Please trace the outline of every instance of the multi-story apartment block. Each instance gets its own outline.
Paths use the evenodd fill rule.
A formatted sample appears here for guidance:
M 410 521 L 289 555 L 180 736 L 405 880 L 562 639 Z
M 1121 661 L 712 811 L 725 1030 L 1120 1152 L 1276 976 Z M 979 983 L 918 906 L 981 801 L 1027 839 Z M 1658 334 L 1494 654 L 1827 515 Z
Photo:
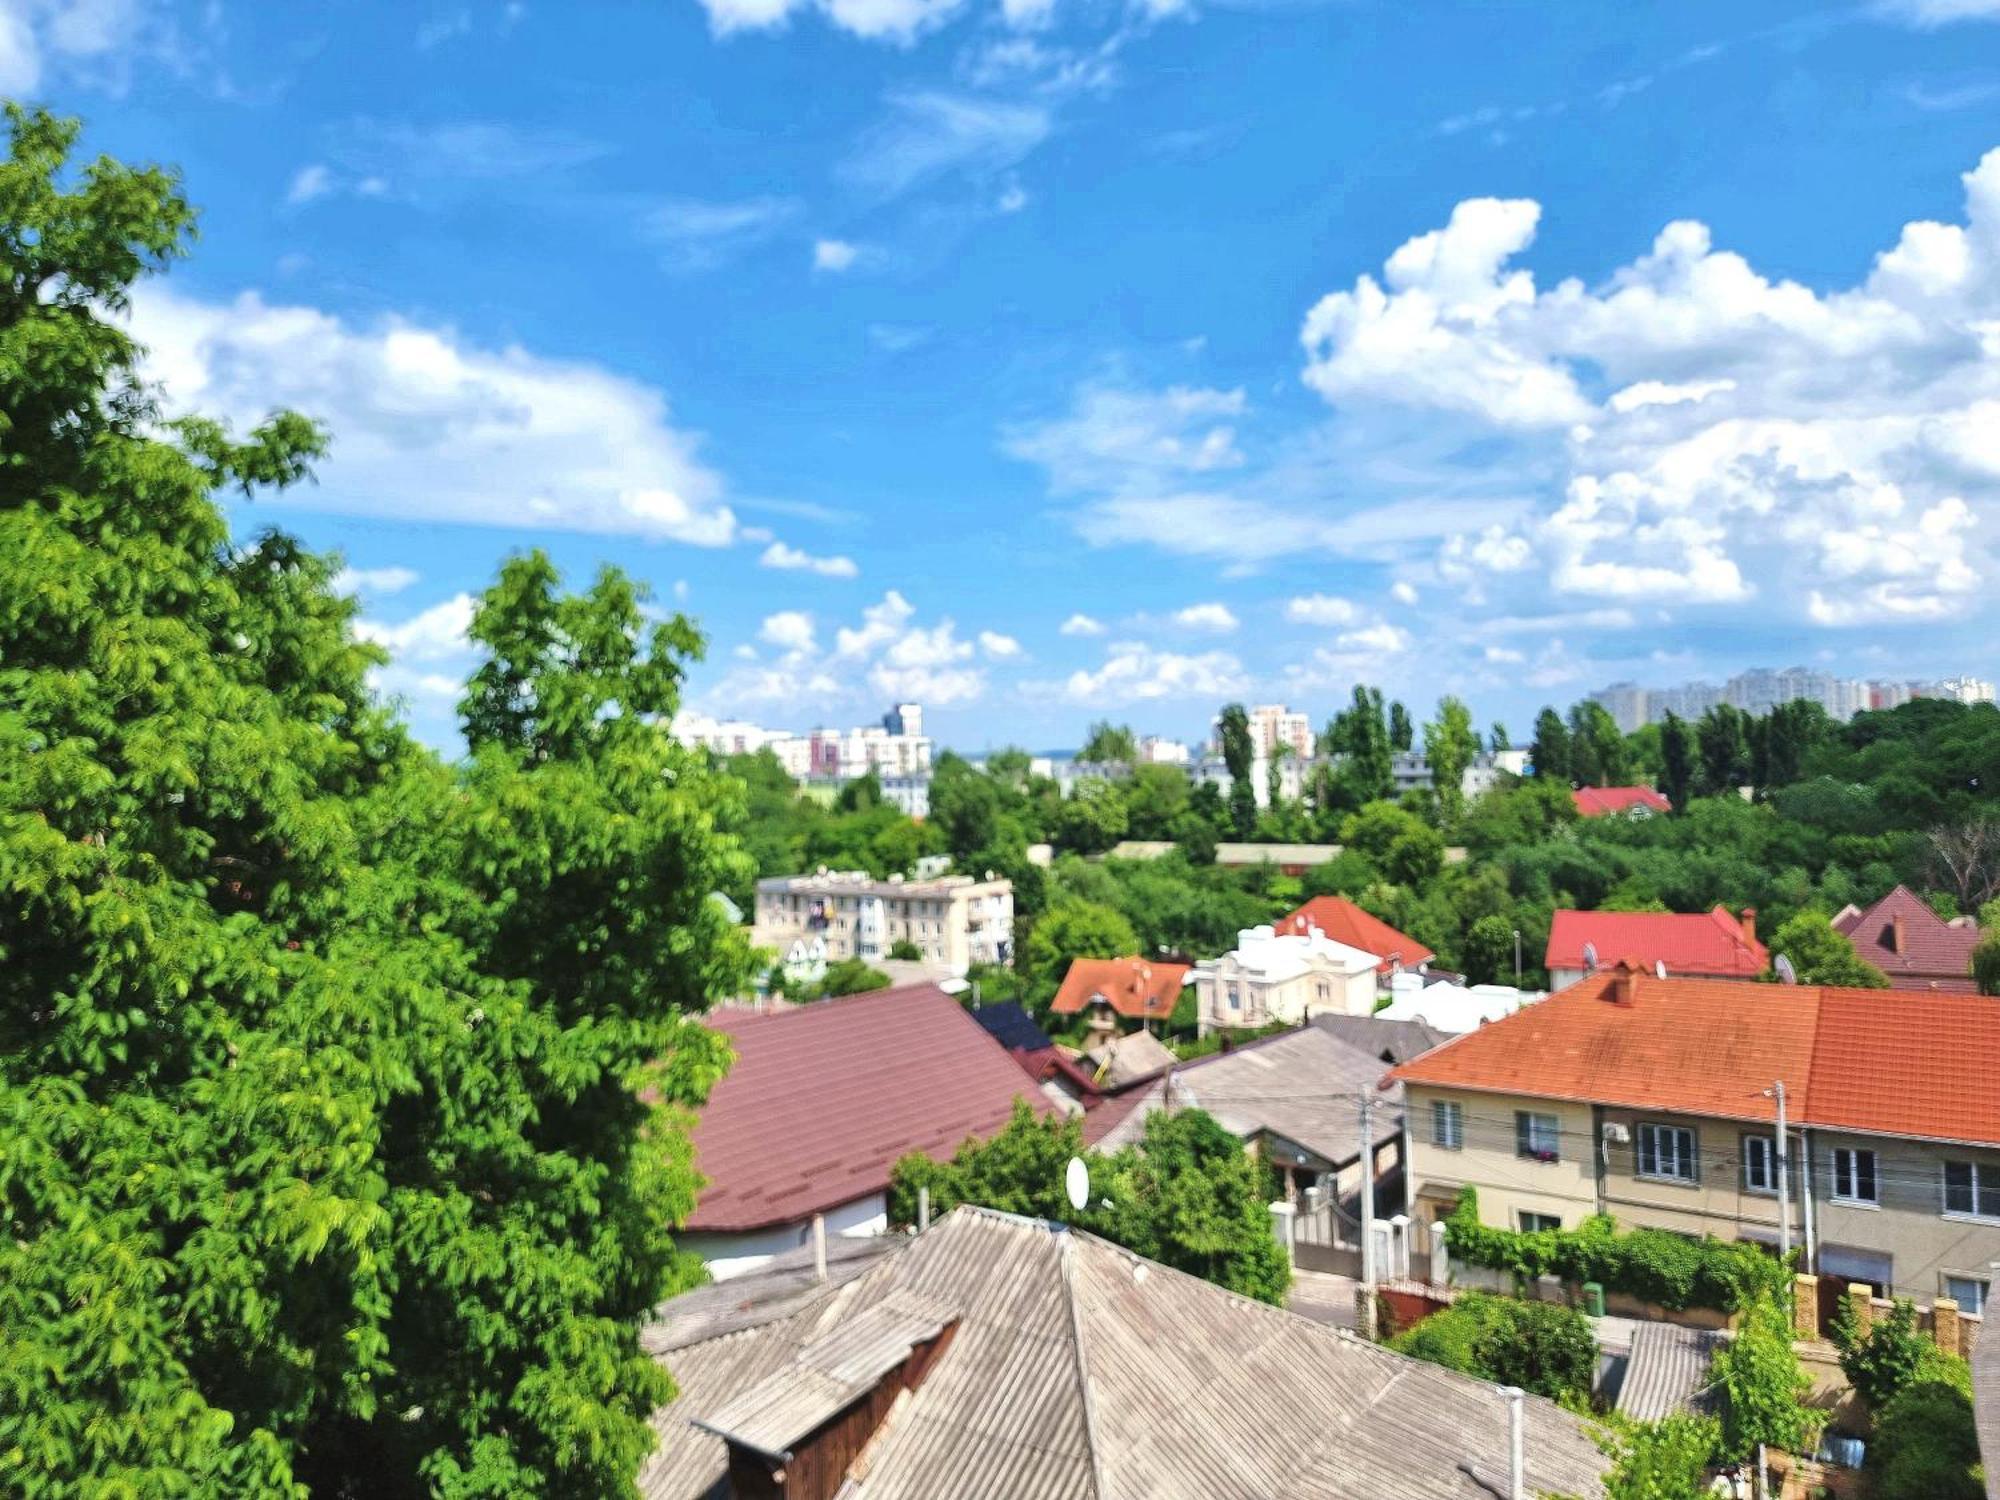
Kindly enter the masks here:
M 722 755 L 750 753 L 769 748 L 790 775 L 799 780 L 818 779 L 841 783 L 875 772 L 884 778 L 927 778 L 932 764 L 932 741 L 922 733 L 922 706 L 915 704 L 899 704 L 884 715 L 881 723 L 841 731 L 821 728 L 804 733 L 768 729 L 740 720 L 724 721 L 696 713 L 683 713 L 674 720 L 673 733 L 684 744 L 703 747 Z
M 794 973 L 848 958 L 883 960 L 898 941 L 913 943 L 928 963 L 962 976 L 972 964 L 1009 962 L 1013 944 L 1013 894 L 1009 880 L 958 875 L 916 880 L 893 877 L 880 881 L 862 871 L 822 871 L 809 875 L 769 878 L 758 881 L 752 941 L 777 950 L 781 964 Z
M 1591 700 L 1603 706 L 1623 733 L 1631 733 L 1648 723 L 1648 690 L 1630 681 L 1623 681 L 1593 692 L 1589 696 Z
M 1848 679 L 1801 666 L 1782 669 L 1753 669 L 1739 674 L 1720 686 L 1697 682 L 1665 688 L 1648 688 L 1626 681 L 1590 693 L 1627 734 L 1649 723 L 1663 722 L 1669 712 L 1684 720 L 1696 719 L 1723 702 L 1747 713 L 1762 716 L 1784 703 L 1803 700 L 1818 703 L 1832 719 L 1845 722 L 1861 711 L 1890 709 L 1917 698 L 1937 697 L 1965 703 L 1995 702 L 1994 684 L 1968 675 L 1933 681 L 1867 681 Z
M 1965 1312 L 1982 1313 L 2000 1240 L 2000 1007 L 1978 995 L 1909 994 L 1657 977 L 1625 968 L 1599 974 L 1400 1066 L 1390 1075 L 1406 1085 L 1413 1213 L 1426 1220 L 1446 1216 L 1467 1186 L 1476 1189 L 1481 1222 L 1515 1228 L 1576 1227 L 1587 1215 L 1606 1213 L 1623 1225 L 1799 1248 L 1806 1270 L 1924 1301 L 1951 1296 Z M 1778 1085 L 1786 1092 L 1786 1128 L 1781 1146 L 1776 1120 Z M 1787 1164 L 1787 1198 L 1779 1200 L 1779 1151 Z

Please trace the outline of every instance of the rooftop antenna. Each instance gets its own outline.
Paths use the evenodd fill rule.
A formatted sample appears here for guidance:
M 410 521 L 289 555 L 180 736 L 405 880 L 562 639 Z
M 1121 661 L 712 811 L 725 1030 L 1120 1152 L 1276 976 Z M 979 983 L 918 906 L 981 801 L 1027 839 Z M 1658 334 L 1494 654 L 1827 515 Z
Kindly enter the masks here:
M 1586 941 L 1582 950 L 1582 960 L 1586 975 L 1594 973 L 1598 966 L 1598 955 L 1594 943 Z
M 1798 979 L 1795 967 L 1787 955 L 1781 953 L 1775 958 L 1773 967 L 1780 983 L 1788 985 L 1797 985 Z
M 1072 1209 L 1080 1213 L 1088 1204 L 1090 1187 L 1088 1167 L 1080 1157 L 1071 1156 L 1065 1170 L 1065 1193 Z

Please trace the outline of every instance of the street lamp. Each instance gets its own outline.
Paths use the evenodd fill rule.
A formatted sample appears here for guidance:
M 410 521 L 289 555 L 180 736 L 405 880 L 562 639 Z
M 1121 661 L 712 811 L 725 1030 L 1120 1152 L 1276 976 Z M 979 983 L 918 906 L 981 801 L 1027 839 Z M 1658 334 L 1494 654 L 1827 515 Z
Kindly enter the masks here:
M 1522 954 L 1521 945 L 1522 935 L 1520 929 L 1513 929 L 1512 933 L 1514 944 L 1514 974 L 1517 990 L 1520 986 L 1522 975 Z

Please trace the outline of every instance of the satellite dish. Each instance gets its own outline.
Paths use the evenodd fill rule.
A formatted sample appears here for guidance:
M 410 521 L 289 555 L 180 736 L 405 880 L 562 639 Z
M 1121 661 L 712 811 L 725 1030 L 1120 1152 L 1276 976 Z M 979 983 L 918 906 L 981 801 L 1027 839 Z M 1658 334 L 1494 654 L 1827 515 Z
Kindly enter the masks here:
M 1595 972 L 1598 966 L 1598 954 L 1593 942 L 1585 942 L 1582 951 L 1582 960 L 1586 974 Z
M 1780 953 L 1774 961 L 1774 969 L 1780 982 L 1787 985 L 1796 985 L 1798 981 L 1796 970 L 1788 956 Z
M 1073 1156 L 1068 1162 L 1065 1173 L 1065 1188 L 1067 1198 L 1073 1210 L 1082 1211 L 1088 1203 L 1090 1186 L 1088 1168 L 1081 1158 Z
M 1656 977 L 1662 980 L 1666 979 L 1668 975 L 1667 967 L 1663 959 L 1658 959 L 1655 964 L 1655 969 Z

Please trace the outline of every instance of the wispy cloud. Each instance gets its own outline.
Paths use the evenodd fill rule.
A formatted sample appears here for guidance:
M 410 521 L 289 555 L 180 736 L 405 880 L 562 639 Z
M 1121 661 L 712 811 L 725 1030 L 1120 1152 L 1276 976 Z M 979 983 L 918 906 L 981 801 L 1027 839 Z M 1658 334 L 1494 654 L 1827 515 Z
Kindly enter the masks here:
M 1052 128 L 1052 113 L 1040 103 L 926 89 L 891 95 L 888 117 L 869 129 L 837 172 L 843 182 L 869 196 L 888 200 L 943 176 L 988 182 L 1016 166 L 1047 138 Z
M 647 238 L 659 247 L 669 269 L 692 271 L 710 269 L 771 240 L 798 216 L 799 205 L 783 197 L 764 196 L 734 201 L 675 199 L 657 204 L 642 215 L 642 229 Z

